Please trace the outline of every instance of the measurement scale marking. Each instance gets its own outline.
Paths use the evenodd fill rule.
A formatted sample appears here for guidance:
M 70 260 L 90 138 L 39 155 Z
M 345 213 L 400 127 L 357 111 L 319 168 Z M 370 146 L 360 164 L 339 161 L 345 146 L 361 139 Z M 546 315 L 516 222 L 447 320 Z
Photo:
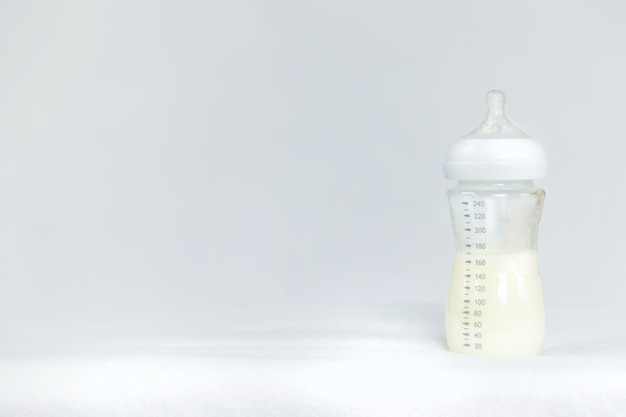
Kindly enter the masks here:
M 472 285 L 476 283 L 474 279 L 473 266 L 474 262 L 480 262 L 476 257 L 477 253 L 473 253 L 474 244 L 466 241 L 465 246 L 467 249 L 465 262 L 466 264 L 466 270 L 464 276 L 466 278 L 463 292 L 462 317 L 462 336 L 464 341 L 463 346 L 466 348 L 471 349 L 472 344 L 470 342 L 471 334 L 469 330 L 471 323 L 475 323 L 476 317 L 474 321 L 470 320 L 470 314 L 469 305 L 471 305 L 472 299 L 471 293 Z M 464 201 L 460 203 L 464 206 L 462 212 L 465 236 L 465 239 L 471 241 L 476 233 L 484 233 L 483 229 L 477 227 L 475 232 L 473 227 L 477 225 L 471 219 L 473 218 L 480 221 L 478 224 L 482 226 L 482 222 L 480 220 L 484 220 L 484 215 L 480 214 L 482 210 L 479 208 L 471 210 L 466 206 L 471 206 L 471 201 Z M 484 249 L 480 243 L 476 245 L 477 250 Z M 474 201 L 474 207 L 483 206 L 478 202 Z M 475 213 L 477 209 L 479 214 Z

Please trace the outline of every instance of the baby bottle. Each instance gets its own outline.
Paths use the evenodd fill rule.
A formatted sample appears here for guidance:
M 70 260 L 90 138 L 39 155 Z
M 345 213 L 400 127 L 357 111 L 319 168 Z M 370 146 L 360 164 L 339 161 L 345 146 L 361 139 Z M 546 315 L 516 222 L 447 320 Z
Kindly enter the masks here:
M 448 347 L 451 351 L 476 355 L 530 355 L 539 354 L 544 337 L 545 319 L 542 290 L 537 261 L 537 234 L 545 193 L 533 185 L 533 180 L 544 177 L 547 170 L 546 155 L 541 145 L 509 121 L 504 112 L 505 97 L 502 92 L 494 90 L 487 93 L 487 117 L 481 125 L 451 145 L 446 155 L 444 169 L 447 178 L 459 181 L 456 186 L 448 191 L 455 241 L 455 253 L 446 312 L 446 331 Z

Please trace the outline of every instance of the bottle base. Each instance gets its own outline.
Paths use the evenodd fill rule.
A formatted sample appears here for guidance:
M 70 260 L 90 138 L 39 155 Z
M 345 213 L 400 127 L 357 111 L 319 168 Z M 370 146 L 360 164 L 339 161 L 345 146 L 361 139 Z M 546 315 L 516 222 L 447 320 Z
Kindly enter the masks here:
M 537 348 L 520 349 L 512 350 L 493 350 L 473 349 L 452 347 L 448 346 L 448 350 L 454 353 L 472 356 L 497 357 L 520 357 L 537 356 L 541 354 L 541 347 Z
M 452 352 L 469 355 L 480 356 L 535 356 L 541 353 L 544 338 L 545 328 L 544 321 L 537 321 L 518 328 L 500 332 L 479 332 L 470 333 L 471 340 L 459 339 L 455 326 L 451 326 L 447 335 L 448 350 Z M 477 339 L 473 337 L 476 334 L 480 334 L 481 338 Z

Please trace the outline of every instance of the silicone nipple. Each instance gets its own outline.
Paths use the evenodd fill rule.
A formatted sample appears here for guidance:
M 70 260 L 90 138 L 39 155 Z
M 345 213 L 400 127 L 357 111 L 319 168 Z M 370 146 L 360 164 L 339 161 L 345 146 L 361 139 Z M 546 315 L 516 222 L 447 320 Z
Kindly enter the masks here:
M 485 120 L 476 128 L 462 138 L 529 138 L 530 136 L 514 125 L 507 119 L 504 109 L 505 103 L 505 96 L 503 92 L 498 90 L 491 90 L 486 94 L 486 99 L 488 111 Z

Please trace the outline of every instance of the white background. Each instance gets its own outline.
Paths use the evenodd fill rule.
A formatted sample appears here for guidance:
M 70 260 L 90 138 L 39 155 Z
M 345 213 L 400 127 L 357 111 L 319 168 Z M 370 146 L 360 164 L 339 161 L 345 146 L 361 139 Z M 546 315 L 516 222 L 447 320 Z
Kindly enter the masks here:
M 96 319 L 106 322 L 203 313 L 216 304 L 261 303 L 445 302 L 452 259 L 452 235 L 445 190 L 454 184 L 443 179 L 441 161 L 450 142 L 475 127 L 484 117 L 484 93 L 493 87 L 507 92 L 509 118 L 544 144 L 550 157 L 549 178 L 537 183 L 548 191 L 538 244 L 547 307 L 620 305 L 626 292 L 621 234 L 625 231 L 624 156 L 626 105 L 626 33 L 624 4 L 617 1 L 281 1 L 4 1 L 0 2 L 0 319 L 2 326 L 69 323 Z

